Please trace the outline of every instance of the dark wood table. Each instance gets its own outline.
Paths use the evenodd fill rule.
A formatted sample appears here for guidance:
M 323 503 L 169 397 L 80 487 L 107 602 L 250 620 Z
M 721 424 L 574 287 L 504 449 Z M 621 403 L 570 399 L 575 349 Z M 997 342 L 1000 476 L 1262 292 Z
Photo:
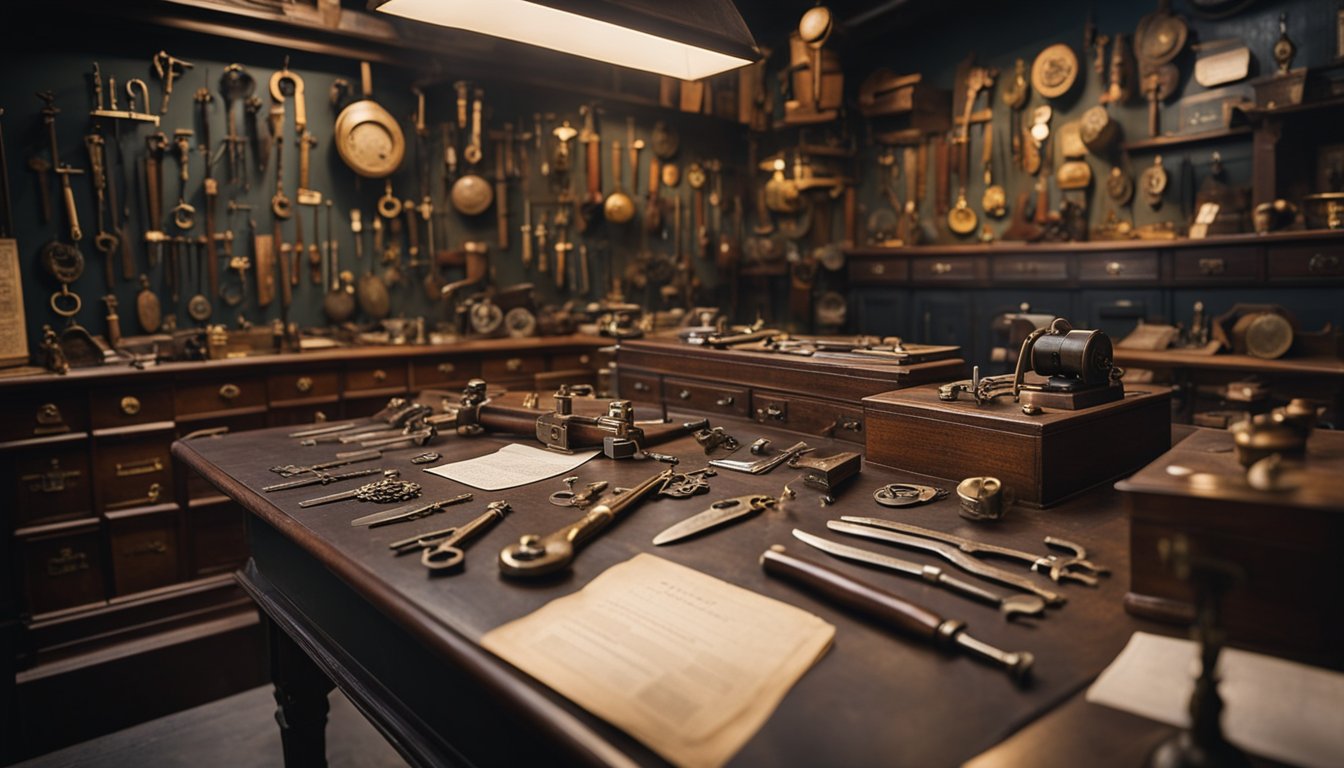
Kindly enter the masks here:
M 238 578 L 268 618 L 279 719 L 289 765 L 321 763 L 327 691 L 339 686 L 412 764 L 520 764 L 529 759 L 556 764 L 663 764 L 661 757 L 480 648 L 482 634 L 581 587 L 611 566 L 646 551 L 812 612 L 838 627 L 834 645 L 788 694 L 772 717 L 731 761 L 733 765 L 950 765 L 971 759 L 1076 695 L 1112 660 L 1134 630 L 1173 631 L 1129 616 L 1120 608 L 1128 578 L 1128 529 L 1119 493 L 1107 486 L 1048 510 L 1015 509 L 995 525 L 974 525 L 958 517 L 953 499 L 902 511 L 877 506 L 871 491 L 888 482 L 930 479 L 869 465 L 826 506 L 807 488 L 790 505 L 694 540 L 656 549 L 649 542 L 658 531 L 722 498 L 753 492 L 778 492 L 798 474 L 784 466 L 763 477 L 720 471 L 709 494 L 686 500 L 658 498 L 636 508 L 582 550 L 570 571 L 541 581 L 506 580 L 497 567 L 498 551 L 525 533 L 549 533 L 578 515 L 546 501 L 561 485 L 558 478 L 498 493 L 476 492 L 476 501 L 418 521 L 371 530 L 348 524 L 373 506 L 350 501 L 300 510 L 299 500 L 332 491 L 330 486 L 262 495 L 257 489 L 277 479 L 267 468 L 278 463 L 322 461 L 338 450 L 330 446 L 300 448 L 279 429 L 177 442 L 173 453 L 248 510 L 252 558 Z M 1033 623 L 1007 624 L 995 610 L 906 577 L 835 560 L 792 539 L 792 527 L 846 539 L 825 529 L 825 521 L 845 514 L 885 516 L 1036 551 L 1047 533 L 1079 541 L 1114 574 L 1095 588 L 1065 584 L 1068 604 Z M 879 629 L 761 572 L 757 557 L 773 543 L 893 591 L 950 618 L 966 620 L 971 635 L 1007 650 L 1028 650 L 1036 654 L 1035 683 L 1026 690 L 1016 688 L 1002 672 L 963 656 L 950 656 Z M 387 542 L 470 519 L 496 498 L 509 500 L 514 513 L 468 546 L 464 572 L 431 577 L 415 555 L 393 557 Z M 584 481 L 606 479 L 616 486 L 631 486 L 661 467 L 650 462 L 610 461 L 600 456 L 578 470 Z M 416 471 L 407 460 L 419 450 L 388 451 L 382 463 L 425 485 L 426 498 L 465 491 L 452 481 Z M 448 462 L 483 455 L 509 442 L 504 437 L 441 438 L 435 448 Z M 787 446 L 797 437 L 745 421 L 718 420 L 745 445 L 761 435 Z M 706 457 L 688 436 L 660 448 L 697 468 Z M 821 456 L 853 445 L 808 437 Z M 1100 765 L 1124 762 L 1100 750 L 1086 762 Z M 917 552 L 892 550 L 906 559 L 944 565 Z M 860 546 L 880 550 L 882 543 L 854 541 Z

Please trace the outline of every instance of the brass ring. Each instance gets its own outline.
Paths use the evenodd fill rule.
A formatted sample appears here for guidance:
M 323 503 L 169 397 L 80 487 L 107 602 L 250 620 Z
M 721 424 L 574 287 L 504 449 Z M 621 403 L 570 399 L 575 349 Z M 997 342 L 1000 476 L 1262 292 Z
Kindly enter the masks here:
M 67 284 L 62 284 L 61 290 L 52 294 L 50 300 L 50 307 L 54 313 L 62 317 L 71 318 L 78 314 L 82 307 L 82 301 L 78 295 L 69 291 Z M 68 297 L 73 303 L 73 307 L 67 310 L 61 308 L 59 300 L 63 297 Z

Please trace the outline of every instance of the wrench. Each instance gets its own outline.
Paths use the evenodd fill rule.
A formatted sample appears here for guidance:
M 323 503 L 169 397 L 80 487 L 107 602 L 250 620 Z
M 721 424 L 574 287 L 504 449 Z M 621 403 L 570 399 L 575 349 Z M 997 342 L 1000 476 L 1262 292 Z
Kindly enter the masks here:
M 1090 586 L 1096 586 L 1098 581 L 1094 574 L 1106 574 L 1109 570 L 1097 566 L 1086 559 L 1086 550 L 1072 541 L 1046 536 L 1045 544 L 1073 551 L 1073 557 L 1061 557 L 1053 554 L 1044 556 L 997 545 L 983 543 L 952 534 L 903 523 L 875 518 L 844 517 L 843 520 L 898 531 L 955 545 L 962 552 L 973 555 L 982 554 L 991 554 L 1027 562 L 1033 571 L 1046 573 L 1057 583 L 1065 577 Z M 1082 569 L 1089 573 L 1075 573 L 1074 568 Z

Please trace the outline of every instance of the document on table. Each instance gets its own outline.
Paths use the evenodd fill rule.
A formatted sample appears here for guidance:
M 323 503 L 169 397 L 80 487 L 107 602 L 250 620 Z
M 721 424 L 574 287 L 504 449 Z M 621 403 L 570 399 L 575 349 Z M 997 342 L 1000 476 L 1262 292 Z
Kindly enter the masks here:
M 1344 752 L 1344 674 L 1260 654 L 1225 648 L 1219 656 L 1219 692 L 1225 704 L 1222 720 L 1223 732 L 1229 741 L 1248 752 L 1282 762 L 1313 767 L 1340 766 Z M 1087 692 L 1086 700 L 1177 726 L 1189 727 L 1189 700 L 1199 668 L 1198 647 L 1193 641 L 1136 632 L 1118 657 L 1106 668 Z
M 486 491 L 493 491 L 516 487 L 570 472 L 598 454 L 597 450 L 566 454 L 518 444 L 510 444 L 493 453 L 472 459 L 445 464 L 425 471 Z
M 690 768 L 712 768 L 724 764 L 762 726 L 791 687 L 829 647 L 836 629 L 812 614 L 657 557 L 643 553 L 604 572 L 576 593 L 557 599 L 529 615 L 486 633 L 481 645 L 593 713 L 619 727 L 674 764 Z

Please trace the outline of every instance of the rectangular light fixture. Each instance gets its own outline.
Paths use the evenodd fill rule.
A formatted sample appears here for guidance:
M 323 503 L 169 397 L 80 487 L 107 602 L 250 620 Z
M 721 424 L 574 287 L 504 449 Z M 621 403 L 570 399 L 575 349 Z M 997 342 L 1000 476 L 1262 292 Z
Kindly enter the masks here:
M 753 38 L 730 0 L 540 0 L 371 0 L 370 7 L 384 13 L 438 25 L 467 30 L 684 80 L 696 80 L 753 63 L 760 56 Z

